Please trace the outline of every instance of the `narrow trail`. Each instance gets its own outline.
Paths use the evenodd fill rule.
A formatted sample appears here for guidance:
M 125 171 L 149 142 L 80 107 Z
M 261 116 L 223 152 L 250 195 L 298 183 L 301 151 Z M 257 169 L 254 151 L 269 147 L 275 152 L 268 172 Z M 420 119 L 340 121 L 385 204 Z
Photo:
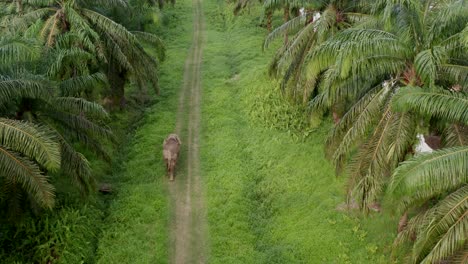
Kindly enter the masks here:
M 171 263 L 181 264 L 190 263 L 206 263 L 207 249 L 207 239 L 206 235 L 207 229 L 206 216 L 200 170 L 199 144 L 201 115 L 200 105 L 201 101 L 201 72 L 203 45 L 203 34 L 204 24 L 201 0 L 193 0 L 193 35 L 192 44 L 185 63 L 183 86 L 180 92 L 175 132 L 182 137 L 182 159 L 179 164 L 175 182 L 169 184 L 171 203 L 173 213 L 171 225 Z

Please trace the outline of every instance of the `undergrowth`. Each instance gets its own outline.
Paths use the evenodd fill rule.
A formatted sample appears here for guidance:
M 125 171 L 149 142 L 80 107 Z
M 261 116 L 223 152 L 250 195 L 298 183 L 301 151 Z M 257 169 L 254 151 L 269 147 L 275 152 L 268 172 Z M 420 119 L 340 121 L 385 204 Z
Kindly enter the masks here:
M 160 82 L 161 92 L 158 102 L 148 109 L 125 150 L 126 156 L 122 161 L 113 181 L 117 193 L 111 200 L 97 252 L 98 263 L 168 263 L 170 211 L 168 203 L 168 193 L 162 155 L 161 147 L 165 136 L 173 131 L 175 125 L 178 94 L 179 89 L 182 85 L 183 67 L 191 39 L 191 4 L 187 0 L 164 10 L 163 16 L 160 21 L 162 28 L 156 29 L 163 38 L 168 48 L 165 61 L 160 70 Z
M 253 122 L 258 122 L 269 128 L 285 132 L 289 134 L 296 139 L 302 140 L 309 136 L 321 123 L 321 118 L 313 118 L 308 111 L 307 106 L 301 106 L 290 102 L 284 98 L 281 91 L 278 83 L 270 79 L 262 72 L 254 79 L 262 81 L 253 85 L 245 87 L 250 95 L 246 99 L 248 102 L 247 106 L 249 110 L 249 115 Z
M 118 143 L 114 146 L 108 146 L 113 162 L 107 163 L 91 152 L 80 146 L 74 146 L 90 160 L 97 189 L 101 183 L 111 184 L 112 194 L 101 194 L 96 192 L 87 197 L 81 196 L 64 175 L 56 174 L 51 176 L 56 190 L 56 206 L 52 211 L 24 217 L 18 224 L 12 224 L 0 218 L 0 263 L 74 263 L 131 263 L 135 260 L 141 263 L 157 263 L 147 259 L 166 259 L 166 249 L 167 231 L 165 233 L 167 205 L 164 191 L 153 192 L 162 186 L 158 181 L 161 171 L 153 170 L 151 166 L 139 167 L 138 162 L 146 158 L 155 167 L 161 167 L 155 151 L 160 142 L 158 129 L 166 131 L 174 123 L 170 113 L 173 101 L 169 100 L 175 95 L 180 84 L 178 76 L 181 72 L 179 60 L 183 61 L 189 41 L 183 33 L 175 39 L 172 32 L 176 31 L 186 32 L 187 28 L 176 21 L 180 18 L 186 18 L 185 12 L 190 8 L 184 5 L 154 15 L 154 24 L 148 25 L 148 30 L 165 39 L 168 44 L 174 46 L 168 57 L 173 60 L 162 70 L 164 75 L 161 79 L 161 96 L 155 96 L 153 89 L 145 91 L 137 90 L 135 85 L 127 84 L 126 90 L 127 104 L 125 110 L 112 112 L 110 125 Z M 147 246 L 144 250 L 151 256 L 133 257 L 134 250 L 130 247 L 140 245 L 134 241 L 140 241 L 145 234 L 152 237 L 145 242 Z M 144 153 L 139 151 L 139 146 L 132 138 L 140 136 L 146 133 L 151 138 L 141 144 L 152 144 L 153 148 L 146 148 Z M 167 109 L 168 114 L 161 114 L 160 123 L 155 122 L 154 117 Z M 152 233 L 146 231 L 154 222 L 157 226 Z M 148 126 L 136 129 L 146 123 L 153 124 L 157 129 Z M 121 246 L 115 247 L 116 241 L 123 241 Z M 144 209 L 136 205 L 146 205 L 146 215 Z M 141 223 L 146 218 L 151 224 Z M 149 53 L 154 53 L 152 48 L 148 47 Z M 171 69 L 178 67 L 179 71 L 175 72 Z M 121 256 L 131 252 L 126 258 Z M 148 198 L 152 199 L 150 203 L 146 202 Z M 156 240 L 159 245 L 153 247 Z M 139 173 L 141 177 L 133 177 Z
M 266 31 L 258 26 L 261 16 L 261 10 L 254 8 L 246 15 L 239 17 L 232 16 L 232 6 L 225 6 L 224 2 L 204 1 L 206 24 L 206 42 L 202 66 L 203 82 L 201 157 L 202 175 L 206 193 L 210 246 L 208 263 L 269 263 L 389 263 L 389 248 L 395 232 L 389 228 L 396 220 L 387 214 L 372 215 L 368 218 L 336 211 L 335 207 L 343 201 L 343 180 L 334 176 L 333 168 L 324 157 L 323 144 L 330 125 L 316 120 L 307 120 L 306 110 L 283 101 L 275 83 L 265 73 L 273 50 L 262 52 L 261 44 Z M 132 112 L 113 115 L 118 137 L 128 142 L 117 147 L 112 168 L 93 158 L 93 167 L 100 181 L 112 183 L 113 194 L 82 202 L 64 189 L 59 194 L 66 201 L 75 201 L 75 206 L 64 206 L 39 221 L 30 220 L 14 233 L 9 229 L 0 228 L 1 263 L 31 263 L 31 259 L 45 263 L 168 263 L 170 211 L 160 148 L 165 135 L 173 130 L 176 118 L 177 94 L 182 82 L 183 66 L 191 42 L 192 16 L 190 0 L 177 2 L 176 8 L 168 8 L 160 21 L 164 29 L 152 28 L 162 34 L 168 48 L 166 60 L 161 69 L 161 94 L 151 107 L 145 110 L 136 103 Z M 6 255 L 8 246 L 18 250 L 16 256 Z M 21 242 L 13 241 L 17 236 L 29 238 Z
M 301 121 L 306 111 L 284 102 L 281 97 L 276 84 L 267 77 L 266 70 L 273 51 L 262 52 L 261 44 L 266 31 L 257 26 L 262 12 L 258 9 L 252 8 L 248 14 L 235 18 L 231 16 L 233 7 L 211 1 L 204 2 L 208 24 L 206 33 L 208 41 L 205 49 L 203 79 L 204 94 L 203 105 L 202 167 L 208 206 L 208 218 L 211 248 L 210 263 L 389 263 L 390 245 L 395 233 L 387 227 L 395 222 L 394 217 L 385 214 L 366 217 L 336 211 L 336 207 L 344 201 L 344 179 L 335 177 L 333 166 L 325 159 L 323 145 L 330 123 L 315 121 Z

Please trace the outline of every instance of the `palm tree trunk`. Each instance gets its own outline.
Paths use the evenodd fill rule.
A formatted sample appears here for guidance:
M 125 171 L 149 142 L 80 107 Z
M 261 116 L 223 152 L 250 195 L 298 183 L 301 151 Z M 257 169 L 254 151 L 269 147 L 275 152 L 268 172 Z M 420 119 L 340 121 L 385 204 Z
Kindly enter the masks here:
M 294 8 L 293 8 L 291 12 L 293 13 L 294 17 L 296 17 L 300 16 L 301 12 L 300 14 L 300 9 L 296 7 Z
M 289 5 L 286 5 L 284 8 L 284 13 L 283 17 L 284 19 L 284 23 L 288 22 L 289 20 Z M 286 45 L 288 41 L 288 33 L 286 29 L 285 34 L 285 39 L 284 44 Z
M 17 109 L 15 118 L 18 120 L 23 120 L 28 117 L 27 112 L 30 112 L 32 107 L 31 106 L 31 99 L 26 98 L 22 98 L 18 107 L 18 111 Z
M 121 110 L 122 109 L 124 108 L 126 103 L 125 94 L 125 88 L 124 90 L 126 79 L 126 72 L 124 71 L 120 71 L 116 73 L 115 73 L 112 79 L 112 81 L 110 81 L 111 85 L 111 93 L 112 101 L 114 106 L 119 106 Z
M 332 113 L 334 124 L 336 125 L 340 120 L 339 114 L 335 111 L 332 112 Z
M 309 8 L 307 8 L 305 9 L 306 15 L 306 16 L 308 19 L 306 21 L 306 25 L 314 22 L 314 18 L 313 9 Z
M 400 233 L 404 230 L 408 223 L 408 215 L 407 210 L 401 217 L 399 221 L 398 228 L 398 233 Z
M 331 108 L 332 113 L 332 117 L 335 125 L 339 122 L 341 118 L 339 112 L 337 108 L 338 108 L 337 105 L 333 105 Z
M 267 28 L 268 32 L 271 32 L 272 30 L 272 19 L 273 13 L 270 9 L 267 13 Z
M 111 100 L 112 108 L 119 106 L 121 110 L 124 108 L 126 103 L 125 94 L 125 85 L 127 78 L 127 70 L 120 68 L 116 63 L 111 60 L 109 64 L 108 72 L 107 76 L 109 81 L 110 87 L 110 96 Z

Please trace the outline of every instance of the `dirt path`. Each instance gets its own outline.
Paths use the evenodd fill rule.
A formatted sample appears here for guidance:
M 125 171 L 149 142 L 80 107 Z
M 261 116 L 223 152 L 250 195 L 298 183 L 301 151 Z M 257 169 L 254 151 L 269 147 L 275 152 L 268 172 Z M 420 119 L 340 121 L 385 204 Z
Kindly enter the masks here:
M 181 264 L 192 263 L 205 263 L 207 252 L 206 232 L 207 228 L 200 171 L 199 148 L 200 127 L 201 115 L 200 109 L 201 95 L 201 72 L 203 41 L 203 13 L 201 7 L 201 0 L 193 0 L 193 11 L 194 21 L 192 45 L 184 66 L 184 80 L 182 89 L 180 93 L 176 125 L 176 133 L 181 135 L 183 143 L 182 158 L 179 164 L 175 182 L 170 184 L 171 203 L 173 210 L 171 230 L 171 263 Z

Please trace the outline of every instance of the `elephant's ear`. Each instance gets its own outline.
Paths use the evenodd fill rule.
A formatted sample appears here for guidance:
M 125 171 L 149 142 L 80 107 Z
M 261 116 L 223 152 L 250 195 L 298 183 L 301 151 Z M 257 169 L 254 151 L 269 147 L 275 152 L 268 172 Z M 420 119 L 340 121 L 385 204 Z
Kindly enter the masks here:
M 182 143 L 182 142 L 178 135 L 177 134 L 173 134 L 175 135 L 175 138 L 178 142 L 180 146 Z

